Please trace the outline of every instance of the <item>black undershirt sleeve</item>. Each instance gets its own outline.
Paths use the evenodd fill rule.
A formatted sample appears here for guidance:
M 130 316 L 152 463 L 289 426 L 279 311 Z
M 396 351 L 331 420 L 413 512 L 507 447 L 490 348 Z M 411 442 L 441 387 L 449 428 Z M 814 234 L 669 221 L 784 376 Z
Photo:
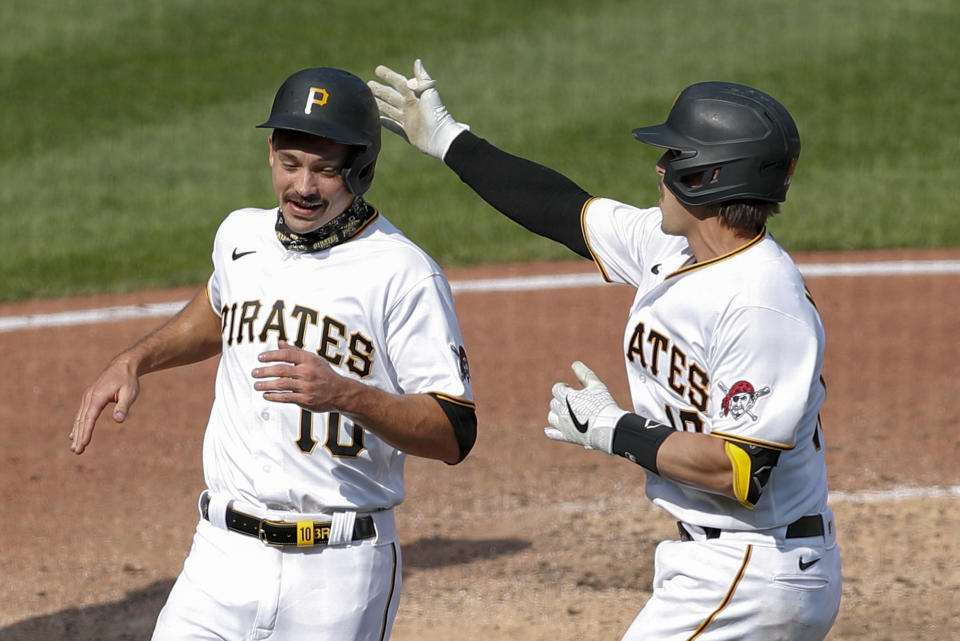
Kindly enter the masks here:
M 474 406 L 461 403 L 455 403 L 435 393 L 427 393 L 438 402 L 450 421 L 459 447 L 459 459 L 455 464 L 464 460 L 473 447 L 477 437 L 477 420 Z
M 539 164 L 505 152 L 466 130 L 455 138 L 444 157 L 444 162 L 469 186 L 488 203 L 505 215 L 534 233 L 561 243 L 585 258 L 591 258 L 581 227 L 581 213 L 584 205 L 592 196 L 562 174 Z

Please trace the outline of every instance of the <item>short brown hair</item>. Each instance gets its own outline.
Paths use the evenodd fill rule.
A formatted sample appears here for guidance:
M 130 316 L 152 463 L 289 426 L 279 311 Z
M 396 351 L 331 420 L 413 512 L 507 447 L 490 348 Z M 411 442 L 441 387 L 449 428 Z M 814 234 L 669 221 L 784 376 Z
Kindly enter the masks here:
M 719 203 L 715 206 L 718 218 L 729 228 L 753 232 L 757 232 L 765 226 L 768 219 L 780 212 L 780 203 L 757 200 L 735 200 Z

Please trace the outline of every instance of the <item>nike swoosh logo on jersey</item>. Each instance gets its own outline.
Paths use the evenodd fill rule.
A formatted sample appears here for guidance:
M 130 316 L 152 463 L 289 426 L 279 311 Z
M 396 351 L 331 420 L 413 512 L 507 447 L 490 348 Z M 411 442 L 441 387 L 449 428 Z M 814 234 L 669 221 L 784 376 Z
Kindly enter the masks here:
M 651 272 L 655 275 L 659 274 L 659 273 L 661 269 L 661 263 L 656 264 L 651 267 Z
M 232 253 L 232 259 L 235 261 L 245 256 L 256 252 L 256 250 L 252 250 L 243 252 L 238 252 L 237 248 L 235 248 Z
M 818 562 L 821 558 L 816 558 L 808 562 L 805 562 L 802 557 L 798 560 L 799 570 L 804 571 L 810 567 Z
M 570 405 L 568 398 L 566 402 L 567 409 L 575 428 L 581 433 L 586 433 L 589 427 L 588 422 L 580 422 L 576 416 Z

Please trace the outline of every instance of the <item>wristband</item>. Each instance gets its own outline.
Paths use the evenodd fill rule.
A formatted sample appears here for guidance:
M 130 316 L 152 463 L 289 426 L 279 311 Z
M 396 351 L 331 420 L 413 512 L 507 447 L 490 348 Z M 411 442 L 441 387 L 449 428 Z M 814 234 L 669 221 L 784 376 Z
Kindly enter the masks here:
M 656 461 L 658 451 L 665 439 L 677 430 L 671 427 L 632 413 L 626 413 L 617 423 L 614 432 L 612 444 L 612 453 L 622 456 L 654 473 L 659 474 Z

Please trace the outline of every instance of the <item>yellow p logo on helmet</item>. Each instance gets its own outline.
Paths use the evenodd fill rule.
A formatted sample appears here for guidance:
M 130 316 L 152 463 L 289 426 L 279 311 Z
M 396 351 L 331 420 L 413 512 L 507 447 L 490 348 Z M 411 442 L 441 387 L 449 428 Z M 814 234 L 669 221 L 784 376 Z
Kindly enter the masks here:
M 311 86 L 308 95 L 304 109 L 304 113 L 308 115 L 311 114 L 312 110 L 314 104 L 323 106 L 328 102 L 329 94 L 326 89 L 314 87 Z

